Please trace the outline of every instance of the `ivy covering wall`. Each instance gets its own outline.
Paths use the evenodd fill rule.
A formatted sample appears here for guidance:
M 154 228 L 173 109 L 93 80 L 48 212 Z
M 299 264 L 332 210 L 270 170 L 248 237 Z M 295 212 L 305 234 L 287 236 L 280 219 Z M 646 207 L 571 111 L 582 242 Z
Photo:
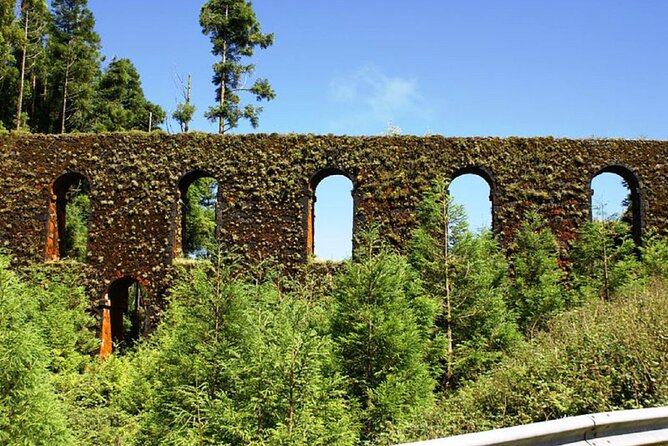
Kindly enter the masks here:
M 355 227 L 359 229 L 371 221 L 381 224 L 388 239 L 401 247 L 415 224 L 415 210 L 432 177 L 451 177 L 481 168 L 491 180 L 494 198 L 493 227 L 505 244 L 509 243 L 527 209 L 534 207 L 547 218 L 563 246 L 573 239 L 580 224 L 590 218 L 590 181 L 600 170 L 610 166 L 623 166 L 638 179 L 642 228 L 668 229 L 668 141 L 598 139 L 580 140 L 545 138 L 461 138 L 396 136 L 390 137 L 361 137 L 298 135 L 232 135 L 137 133 L 53 136 L 0 136 L 0 245 L 11 250 L 18 264 L 45 261 L 51 185 L 63 173 L 78 172 L 89 181 L 91 209 L 87 261 L 90 271 L 90 293 L 99 297 L 114 278 L 132 276 L 146 284 L 150 294 L 158 299 L 168 282 L 172 266 L 173 246 L 179 223 L 177 207 L 179 179 L 197 169 L 211 174 L 219 183 L 219 227 L 226 249 L 236 249 L 252 261 L 272 258 L 292 270 L 307 262 L 308 214 L 311 178 L 323 169 L 336 169 L 348 174 L 355 186 Z

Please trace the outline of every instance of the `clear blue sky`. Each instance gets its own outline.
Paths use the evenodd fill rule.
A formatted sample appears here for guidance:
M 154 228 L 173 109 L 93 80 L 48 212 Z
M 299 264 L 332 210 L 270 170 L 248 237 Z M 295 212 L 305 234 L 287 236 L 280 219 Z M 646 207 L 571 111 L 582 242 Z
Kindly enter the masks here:
M 384 134 L 389 125 L 399 127 L 404 134 L 483 135 L 505 136 L 610 137 L 668 139 L 668 0 L 571 0 L 549 1 L 523 0 L 428 0 L 413 2 L 386 0 L 341 0 L 334 2 L 283 0 L 258 0 L 253 3 L 264 31 L 275 33 L 275 46 L 256 54 L 257 74 L 270 80 L 277 94 L 276 100 L 266 104 L 257 131 L 287 133 Z M 139 69 L 147 97 L 172 113 L 178 95 L 174 80 L 176 73 L 193 75 L 193 103 L 199 108 L 193 129 L 213 132 L 217 128 L 201 116 L 214 101 L 211 65 L 214 61 L 207 36 L 201 34 L 198 18 L 201 1 L 167 0 L 90 0 L 89 5 L 95 15 L 105 57 L 129 57 Z M 237 132 L 253 131 L 244 125 Z
M 297 0 L 258 0 L 253 3 L 265 31 L 275 33 L 276 45 L 256 54 L 257 74 L 271 80 L 278 98 L 265 106 L 259 131 L 364 134 L 382 134 L 391 121 L 405 133 L 421 135 L 427 132 L 448 135 L 615 137 L 668 139 L 668 0 L 576 0 L 542 1 L 530 0 L 446 1 L 340 0 L 336 2 Z M 214 101 L 209 40 L 200 31 L 198 16 L 202 2 L 189 0 L 91 0 L 89 6 L 95 14 L 105 56 L 129 57 L 139 69 L 148 98 L 173 111 L 175 103 L 174 73 L 194 73 L 194 102 L 200 110 L 194 128 L 215 132 L 215 127 L 200 116 Z

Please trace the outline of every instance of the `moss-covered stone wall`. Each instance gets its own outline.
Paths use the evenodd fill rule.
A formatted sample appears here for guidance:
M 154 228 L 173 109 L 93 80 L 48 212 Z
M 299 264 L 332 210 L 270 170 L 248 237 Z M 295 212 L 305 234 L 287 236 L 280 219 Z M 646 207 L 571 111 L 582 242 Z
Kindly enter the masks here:
M 668 229 L 668 142 L 639 140 L 576 140 L 545 138 L 448 138 L 437 136 L 357 137 L 298 135 L 231 135 L 128 133 L 124 134 L 50 136 L 0 136 L 0 244 L 11 249 L 19 262 L 42 261 L 47 258 L 47 234 L 53 206 L 49 206 L 53 182 L 68 171 L 82 174 L 90 183 L 91 212 L 87 262 L 95 274 L 91 279 L 93 292 L 101 295 L 111 281 L 124 275 L 139 278 L 155 297 L 160 295 L 171 267 L 178 222 L 179 181 L 187 173 L 200 170 L 219 180 L 220 228 L 224 240 L 254 260 L 271 257 L 290 268 L 307 262 L 309 214 L 312 181 L 321 179 L 319 172 L 344 172 L 353 180 L 356 207 L 355 228 L 359 228 L 371 220 L 382 224 L 389 238 L 401 247 L 415 222 L 414 210 L 433 177 L 452 178 L 462 172 L 478 172 L 491 182 L 494 206 L 493 225 L 505 244 L 509 242 L 526 209 L 535 206 L 546 217 L 564 245 L 574 237 L 578 225 L 590 218 L 590 180 L 606 167 L 626 175 L 631 182 L 637 181 L 637 207 L 643 228 Z

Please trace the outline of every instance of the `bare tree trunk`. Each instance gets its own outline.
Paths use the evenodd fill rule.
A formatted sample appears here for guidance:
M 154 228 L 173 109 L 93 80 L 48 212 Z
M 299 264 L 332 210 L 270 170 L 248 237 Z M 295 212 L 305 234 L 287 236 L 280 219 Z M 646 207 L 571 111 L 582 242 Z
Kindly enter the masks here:
M 35 123 L 36 103 L 36 76 L 34 72 L 32 72 L 31 77 L 31 93 L 32 91 L 31 100 L 31 108 L 30 113 L 31 123 L 34 127 Z
M 24 39 L 22 51 L 18 98 L 17 101 L 16 130 L 19 130 L 21 126 L 21 120 L 23 96 L 24 89 L 25 71 L 28 43 L 29 17 L 29 10 L 24 0 L 22 3 L 22 9 L 24 9 L 24 18 L 25 22 L 24 27 Z
M 70 71 L 70 62 L 68 56 L 68 60 L 66 64 L 66 70 L 64 79 L 63 92 L 62 111 L 60 133 L 65 133 L 66 114 L 68 97 L 68 87 Z
M 49 91 L 48 90 L 49 83 L 48 82 L 48 76 L 45 76 L 43 80 L 43 87 L 41 97 L 42 95 L 42 103 L 46 103 L 48 96 Z
M 602 242 L 603 246 L 603 255 L 604 277 L 604 292 L 605 300 L 610 301 L 609 275 L 608 265 L 607 244 L 607 227 L 606 224 L 608 223 L 604 221 L 603 224 Z
M 447 360 L 446 381 L 445 385 L 446 389 L 450 386 L 452 377 L 453 349 L 452 311 L 449 274 L 449 206 L 448 197 L 446 197 L 443 206 L 443 222 L 444 244 L 443 248 L 444 260 L 444 276 L 446 299 L 446 312 L 447 334 Z
M 225 77 L 224 72 L 221 75 L 220 97 L 220 101 L 219 132 L 220 134 L 224 134 L 224 119 L 223 115 L 225 96 Z M 227 43 L 225 40 L 223 44 L 222 59 L 222 63 L 224 67 L 226 60 Z M 229 8 L 226 4 L 225 11 L 225 18 L 228 19 L 229 15 Z
M 188 77 L 186 95 L 186 105 L 189 106 L 191 101 L 191 94 L 192 76 L 189 72 Z M 184 127 L 183 131 L 187 133 L 189 130 L 189 122 L 187 119 L 184 123 Z

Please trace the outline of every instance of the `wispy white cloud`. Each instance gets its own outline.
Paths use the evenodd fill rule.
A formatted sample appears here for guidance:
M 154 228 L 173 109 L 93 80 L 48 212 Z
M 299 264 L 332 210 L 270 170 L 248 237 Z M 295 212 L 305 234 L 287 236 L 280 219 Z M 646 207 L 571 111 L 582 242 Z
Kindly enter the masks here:
M 389 76 L 374 66 L 364 66 L 350 75 L 333 80 L 330 84 L 330 93 L 335 101 L 348 111 L 344 116 L 338 118 L 334 124 L 336 128 L 347 127 L 355 124 L 362 127 L 376 127 L 379 133 L 391 123 L 402 125 L 404 120 L 421 120 L 427 123 L 430 112 L 419 90 L 417 79 Z

